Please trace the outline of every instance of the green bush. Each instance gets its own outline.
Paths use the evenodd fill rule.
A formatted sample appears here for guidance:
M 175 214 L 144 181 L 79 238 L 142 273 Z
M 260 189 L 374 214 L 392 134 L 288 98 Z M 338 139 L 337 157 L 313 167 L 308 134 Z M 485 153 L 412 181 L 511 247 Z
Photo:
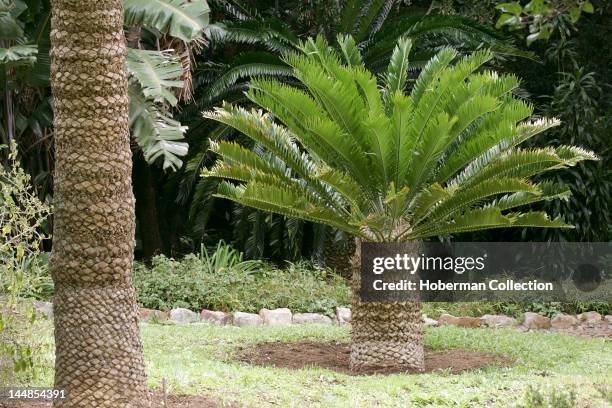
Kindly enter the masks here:
M 19 337 L 21 298 L 25 296 L 32 297 L 45 291 L 45 281 L 48 285 L 48 274 L 40 262 L 40 247 L 45 236 L 44 231 L 50 210 L 49 206 L 39 200 L 32 187 L 31 178 L 20 165 L 17 155 L 17 147 L 14 143 L 8 150 L 8 160 L 0 165 L 0 360 L 7 358 L 13 363 L 13 371 L 31 375 L 34 362 L 32 348 Z M 25 313 L 21 313 L 27 317 L 26 324 L 32 324 L 36 317 L 33 307 L 27 301 Z M 4 153 L 5 145 L 0 145 L 0 153 Z
M 288 263 L 285 268 L 280 269 L 260 261 L 244 261 L 241 253 L 221 242 L 211 256 L 204 248 L 199 255 L 189 254 L 179 261 L 161 255 L 154 258 L 150 267 L 137 263 L 134 270 L 134 281 L 139 305 L 143 307 L 165 310 L 177 307 L 183 307 L 195 310 L 208 309 L 215 310 L 257 312 L 262 308 L 288 307 L 295 312 L 318 312 L 332 315 L 336 306 L 348 305 L 350 289 L 343 279 L 327 269 L 319 268 L 308 262 Z

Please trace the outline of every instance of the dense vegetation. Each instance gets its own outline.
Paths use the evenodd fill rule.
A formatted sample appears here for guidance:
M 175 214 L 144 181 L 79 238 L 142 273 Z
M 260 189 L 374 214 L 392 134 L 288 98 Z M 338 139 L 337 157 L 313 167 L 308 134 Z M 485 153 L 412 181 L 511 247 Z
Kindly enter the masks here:
M 595 0 L 575 13 L 572 0 L 551 3 L 550 7 L 539 10 L 499 6 L 499 1 L 468 2 L 460 0 L 435 1 L 339 2 L 334 1 L 280 2 L 265 0 L 211 0 L 209 5 L 212 24 L 203 37 L 185 27 L 206 23 L 204 9 L 185 8 L 192 21 L 174 20 L 169 12 L 156 9 L 153 2 L 126 1 L 126 26 L 134 51 L 130 55 L 132 110 L 132 131 L 134 138 L 134 173 L 138 226 L 138 255 L 147 259 L 158 253 L 174 256 L 198 250 L 201 243 L 213 247 L 220 238 L 232 243 L 250 259 L 268 258 L 276 261 L 323 256 L 330 238 L 342 240 L 347 236 L 332 234 L 320 226 L 253 210 L 212 197 L 217 182 L 199 178 L 200 170 L 214 165 L 215 156 L 208 151 L 209 140 L 232 139 L 254 148 L 249 142 L 199 116 L 199 112 L 224 99 L 244 104 L 243 89 L 252 76 L 272 76 L 291 83 L 289 69 L 280 57 L 284 51 L 294 50 L 300 40 L 318 33 L 333 41 L 339 32 L 352 33 L 371 57 L 365 61 L 374 71 L 385 67 L 396 38 L 404 34 L 413 39 L 415 67 L 442 46 L 452 45 L 466 52 L 481 47 L 491 48 L 496 56 L 489 64 L 498 70 L 517 74 L 522 80 L 518 94 L 533 101 L 536 115 L 559 117 L 562 123 L 554 132 L 553 141 L 532 140 L 532 146 L 575 144 L 594 150 L 602 160 L 579 165 L 574 171 L 559 173 L 557 181 L 571 188 L 574 194 L 570 201 L 543 203 L 533 209 L 543 209 L 578 226 L 575 230 L 524 230 L 460 236 L 461 239 L 504 240 L 533 239 L 609 241 L 612 185 L 607 130 L 610 125 L 610 41 L 610 4 Z M 52 198 L 53 134 L 48 75 L 48 1 L 2 3 L 14 18 L 3 25 L 0 82 L 5 91 L 1 100 L 2 141 L 17 140 L 25 169 L 31 174 L 37 194 L 44 200 Z M 537 30 L 546 34 L 527 40 L 530 28 L 506 17 L 516 12 L 526 21 L 542 21 Z M 145 139 L 151 127 L 165 121 L 168 132 L 152 132 L 168 139 Z M 409 73 L 410 85 L 417 72 Z M 175 21 L 166 26 L 159 21 Z M 179 140 L 186 129 L 185 142 Z M 146 122 L 158 116 L 161 121 Z M 190 151 L 185 155 L 186 141 Z
M 138 303 L 144 307 L 162 310 L 181 307 L 197 311 L 204 309 L 214 310 L 256 312 L 263 308 L 273 309 L 286 306 L 295 312 L 316 312 L 334 316 L 336 306 L 347 306 L 350 302 L 349 289 L 346 281 L 329 270 L 318 268 L 306 262 L 290 263 L 281 269 L 260 261 L 246 261 L 242 259 L 242 254 L 221 243 L 214 253 L 209 254 L 204 248 L 199 255 L 190 254 L 179 261 L 167 258 L 162 255 L 154 257 L 150 267 L 139 263 L 135 266 L 134 277 Z
M 574 193 L 569 200 L 544 202 L 530 206 L 576 225 L 576 229 L 525 229 L 459 234 L 458 240 L 577 240 L 610 241 L 612 186 L 609 140 L 612 106 L 610 87 L 610 5 L 605 2 L 544 1 L 539 9 L 492 0 L 473 2 L 459 0 L 370 2 L 328 1 L 211 0 L 207 7 L 178 2 L 177 10 L 158 8 L 161 3 L 126 1 L 125 25 L 131 49 L 128 61 L 131 79 L 134 188 L 137 201 L 137 255 L 145 262 L 135 267 L 142 305 L 163 308 L 185 304 L 186 293 L 166 295 L 162 284 L 179 285 L 179 274 L 172 272 L 192 265 L 198 273 L 207 270 L 200 255 L 189 255 L 182 261 L 173 261 L 204 246 L 212 253 L 221 238 L 244 253 L 245 259 L 268 259 L 275 263 L 258 263 L 257 272 L 235 272 L 268 284 L 266 280 L 288 281 L 299 275 L 306 288 L 315 285 L 320 272 L 315 272 L 311 281 L 302 270 L 321 270 L 301 261 L 286 269 L 285 260 L 346 260 L 352 250 L 349 235 L 316 224 L 259 211 L 213 197 L 218 181 L 199 177 L 201 170 L 214 166 L 217 156 L 209 151 L 210 141 L 231 140 L 257 152 L 258 146 L 227 128 L 202 117 L 199 112 L 225 100 L 246 106 L 250 105 L 243 93 L 252 77 L 265 76 L 290 85 L 296 82 L 282 54 L 297 50 L 302 39 L 319 34 L 340 50 L 336 35 L 350 32 L 365 55 L 364 63 L 378 74 L 386 66 L 397 37 L 412 39 L 412 67 L 406 79 L 410 89 L 425 60 L 443 46 L 452 45 L 462 53 L 485 47 L 494 52 L 487 66 L 523 79 L 514 94 L 532 101 L 536 115 L 560 118 L 561 125 L 549 130 L 546 140 L 533 138 L 527 146 L 574 144 L 594 150 L 601 160 L 585 162 L 569 171 L 553 173 L 554 182 Z M 44 202 L 51 203 L 54 161 L 52 115 L 49 84 L 49 1 L 27 2 L 1 2 L 3 28 L 0 33 L 1 143 L 17 142 L 21 164 L 30 177 L 34 193 Z M 25 254 L 11 260 L 19 263 L 18 275 L 27 279 L 20 290 L 29 296 L 46 300 L 52 290 L 44 257 Z M 222 296 L 226 289 L 220 286 L 212 301 L 193 300 L 192 307 L 244 308 L 250 310 L 272 305 L 291 306 L 289 299 L 259 302 L 259 289 L 248 299 L 231 300 Z M 532 309 L 551 314 L 558 309 L 581 312 L 587 305 L 532 305 Z M 48 237 L 53 218 L 37 217 L 30 225 L 39 225 L 40 238 Z M 332 302 L 346 302 L 342 290 L 329 290 L 324 297 Z M 9 165 L 8 149 L 0 149 L 5 172 L 19 171 Z M 498 309 L 513 314 L 522 307 L 509 305 Z M 309 305 L 306 309 L 327 311 L 330 306 Z M 16 187 L 1 179 L 7 193 Z M 47 238 L 40 249 L 50 250 L 51 241 Z M 172 279 L 156 278 L 151 269 Z M 607 305 L 589 305 L 603 312 Z M 23 173 L 19 185 L 29 182 Z M 4 287 L 11 275 L 4 273 Z M 211 23 L 202 35 L 200 29 Z

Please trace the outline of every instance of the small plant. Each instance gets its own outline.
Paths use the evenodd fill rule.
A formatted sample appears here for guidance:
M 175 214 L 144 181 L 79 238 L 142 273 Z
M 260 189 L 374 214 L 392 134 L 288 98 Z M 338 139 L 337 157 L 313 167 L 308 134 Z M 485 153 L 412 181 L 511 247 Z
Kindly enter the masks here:
M 530 385 L 525 394 L 525 403 L 522 407 L 529 408 L 573 408 L 577 406 L 576 402 L 577 402 L 575 390 L 571 389 L 566 392 L 562 390 L 554 388 L 550 390 L 546 395 L 541 391 L 531 386 Z
M 262 262 L 257 260 L 251 260 L 247 261 L 243 260 L 243 254 L 222 241 L 220 241 L 212 255 L 209 255 L 208 251 L 204 245 L 201 246 L 200 255 L 200 260 L 204 269 L 209 273 L 222 273 L 229 269 L 238 269 L 246 273 L 255 271 L 262 267 Z
M 548 317 L 552 317 L 557 314 L 562 312 L 563 310 L 562 304 L 559 302 L 546 302 L 542 303 L 530 303 L 525 306 L 525 310 L 537 313 Z
M 40 201 L 32 190 L 29 177 L 18 164 L 16 145 L 12 145 L 8 154 L 8 164 L 0 167 L 0 340 L 0 357 L 7 356 L 13 361 L 13 367 L 16 372 L 29 370 L 33 364 L 31 347 L 21 343 L 16 335 L 15 320 L 25 313 L 30 323 L 35 320 L 36 314 L 31 305 L 26 305 L 25 312 L 20 303 L 21 296 L 28 292 L 36 292 L 42 276 L 39 261 L 39 250 L 41 242 L 45 237 L 42 232 L 45 221 L 50 211 L 49 207 Z M 0 146 L 1 150 L 7 146 Z

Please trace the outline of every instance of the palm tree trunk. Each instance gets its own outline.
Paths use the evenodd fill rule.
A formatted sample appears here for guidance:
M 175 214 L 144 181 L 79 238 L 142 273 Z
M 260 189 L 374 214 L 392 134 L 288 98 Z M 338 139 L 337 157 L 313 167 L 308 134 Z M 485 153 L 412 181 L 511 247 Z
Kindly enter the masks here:
M 361 242 L 356 239 L 356 250 L 353 259 L 352 296 L 352 315 L 351 319 L 352 333 L 352 339 L 350 357 L 350 364 L 351 370 L 359 370 L 369 368 L 396 367 L 420 371 L 424 370 L 423 332 L 420 313 L 420 303 L 415 301 L 361 302 L 359 294 L 360 288 Z M 414 244 L 414 253 L 418 254 L 418 244 Z
M 67 390 L 68 400 L 54 402 L 56 407 L 102 408 L 140 407 L 149 405 L 142 347 L 138 331 L 135 295 L 131 278 L 134 243 L 134 200 L 131 184 L 131 154 L 129 144 L 127 74 L 125 67 L 126 46 L 123 31 L 122 0 L 52 0 L 51 56 L 53 60 L 51 77 L 54 100 L 55 142 L 57 163 L 55 171 L 54 237 L 51 267 L 56 292 L 54 298 L 56 354 L 55 388 Z

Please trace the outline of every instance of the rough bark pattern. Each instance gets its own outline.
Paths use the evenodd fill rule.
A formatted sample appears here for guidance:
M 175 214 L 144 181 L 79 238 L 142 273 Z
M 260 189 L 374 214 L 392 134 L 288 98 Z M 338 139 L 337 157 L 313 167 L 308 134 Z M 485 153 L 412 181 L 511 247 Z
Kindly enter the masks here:
M 336 240 L 336 230 L 330 227 L 326 227 L 325 246 L 325 251 L 324 258 L 325 266 L 332 268 L 336 273 L 350 280 L 352 273 L 352 258 L 355 252 L 355 238 L 349 235 L 345 240 Z
M 356 250 L 353 259 L 352 296 L 352 315 L 351 319 L 352 333 L 352 339 L 350 357 L 350 369 L 362 369 L 368 367 L 379 367 L 404 366 L 408 369 L 423 371 L 424 367 L 423 331 L 420 316 L 420 302 L 361 302 L 359 295 L 361 281 L 360 277 L 361 249 L 360 241 L 356 240 Z M 415 243 L 415 255 L 420 247 Z
M 54 240 L 51 269 L 56 291 L 54 299 L 56 351 L 56 368 L 55 387 L 68 391 L 69 400 L 55 402 L 55 407 L 112 408 L 148 406 L 142 346 L 138 331 L 135 295 L 131 279 L 134 243 L 134 199 L 131 186 L 131 156 L 129 144 L 127 80 L 125 64 L 126 45 L 123 30 L 122 0 L 52 0 L 51 56 L 53 61 L 51 74 L 55 116 L 55 141 L 57 164 L 55 173 Z

